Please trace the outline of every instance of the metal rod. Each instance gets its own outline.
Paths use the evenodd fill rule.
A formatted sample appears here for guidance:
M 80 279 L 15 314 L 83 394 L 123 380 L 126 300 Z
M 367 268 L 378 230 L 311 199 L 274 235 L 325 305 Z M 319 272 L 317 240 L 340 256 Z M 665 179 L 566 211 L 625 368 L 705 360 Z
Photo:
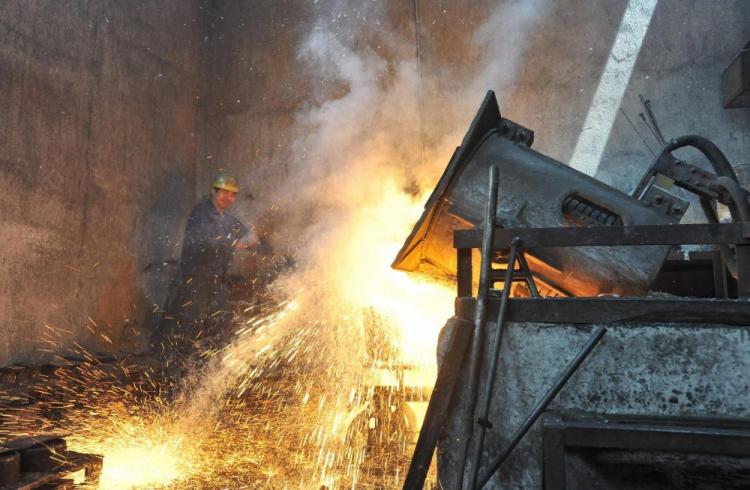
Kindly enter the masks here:
M 658 143 L 663 147 L 666 143 L 666 142 L 656 120 L 653 112 L 651 108 L 651 101 L 647 99 L 641 94 L 639 94 L 639 98 L 642 105 L 645 111 L 648 121 L 644 116 L 644 121 L 647 122 L 647 125 L 653 134 Z
M 514 434 L 506 448 L 489 464 L 489 468 L 478 481 L 478 486 L 473 488 L 480 489 L 484 487 L 493 475 L 502 465 L 520 441 L 536 421 L 541 414 L 596 346 L 607 331 L 606 327 L 602 326 L 593 333 L 583 348 L 569 364 L 540 402 L 534 408 Z
M 470 477 L 468 488 L 475 489 L 481 461 L 481 455 L 487 428 L 489 424 L 488 418 L 491 402 L 493 388 L 496 376 L 498 362 L 508 305 L 510 298 L 510 292 L 517 253 L 520 246 L 520 239 L 514 238 L 511 245 L 503 287 L 497 322 L 496 333 L 492 348 L 490 364 L 482 400 L 477 418 L 479 429 L 478 435 L 473 444 Z
M 483 348 L 482 343 L 483 333 L 486 320 L 488 292 L 491 284 L 492 249 L 495 229 L 495 219 L 497 208 L 499 174 L 498 167 L 493 165 L 489 170 L 488 199 L 484 217 L 480 273 L 476 307 L 474 314 L 474 327 L 471 348 L 469 356 L 469 397 L 470 403 L 463 421 L 463 432 L 466 436 L 462 450 L 460 464 L 462 470 L 459 474 L 459 488 L 461 488 L 469 442 L 473 431 L 473 417 L 475 409 L 478 386 L 478 380 Z
M 520 267 L 525 275 L 526 282 L 528 286 L 532 297 L 535 298 L 539 298 L 540 296 L 532 273 L 529 267 L 525 257 L 525 253 L 518 254 L 518 259 Z

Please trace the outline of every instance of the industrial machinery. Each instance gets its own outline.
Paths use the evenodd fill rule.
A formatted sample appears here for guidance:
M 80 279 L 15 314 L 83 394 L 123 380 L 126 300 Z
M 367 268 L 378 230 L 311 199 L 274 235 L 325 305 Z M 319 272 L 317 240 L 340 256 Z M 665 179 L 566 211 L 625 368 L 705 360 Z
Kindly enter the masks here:
M 494 93 L 489 92 L 461 145 L 456 151 L 427 203 L 423 214 L 394 261 L 393 268 L 430 274 L 456 276 L 457 259 L 452 246 L 453 230 L 478 226 L 487 199 L 485 183 L 489 166 L 497 165 L 501 178 L 501 191 L 498 197 L 497 218 L 499 226 L 510 228 L 657 225 L 678 223 L 690 203 L 671 192 L 669 188 L 680 187 L 698 195 L 711 222 L 717 222 L 715 202 L 728 205 L 735 219 L 744 221 L 747 214 L 747 201 L 730 164 L 715 145 L 699 136 L 687 136 L 670 142 L 640 182 L 631 197 L 567 166 L 532 150 L 534 132 L 500 116 Z M 595 296 L 601 294 L 640 296 L 648 291 L 669 251 L 669 246 L 636 247 L 529 250 L 529 265 L 537 281 L 559 296 Z M 675 158 L 671 152 L 686 146 L 694 146 L 705 154 L 715 169 L 714 174 Z M 725 247 L 721 247 L 724 260 L 734 273 L 734 261 Z
M 456 258 L 452 245 L 453 230 L 479 225 L 487 197 L 486 190 L 487 171 L 491 165 L 497 165 L 502 180 L 497 211 L 498 225 L 508 228 L 591 226 L 653 225 L 675 223 L 685 212 L 688 204 L 663 190 L 645 190 L 642 201 L 635 199 L 565 165 L 531 150 L 534 132 L 507 119 L 501 117 L 494 94 L 489 92 L 468 132 L 426 204 L 425 211 L 393 263 L 397 269 L 455 276 Z M 642 250 L 634 248 L 605 249 L 588 247 L 574 250 L 534 250 L 529 252 L 529 265 L 538 281 L 561 296 L 593 296 L 604 294 L 643 295 L 656 275 L 669 250 L 666 246 L 655 246 Z
M 750 484 L 750 387 L 745 380 L 750 364 L 750 225 L 747 193 L 738 183 L 733 168 L 715 144 L 695 135 L 669 141 L 630 197 L 530 149 L 533 132 L 500 116 L 494 96 L 490 91 L 427 204 L 425 211 L 395 260 L 394 268 L 456 277 L 457 285 L 455 313 L 443 329 L 437 380 L 403 488 L 420 489 L 436 446 L 438 451 L 438 472 L 443 488 L 551 488 L 747 488 Z M 698 196 L 708 222 L 704 224 L 678 224 L 689 203 L 672 190 L 677 186 Z M 709 172 L 674 157 L 672 152 L 688 145 L 704 153 L 715 172 Z M 715 246 L 699 255 L 676 256 L 669 251 L 680 245 Z M 716 210 L 717 202 L 729 208 L 733 221 L 720 224 Z M 691 257 L 701 264 L 694 269 L 689 265 Z M 709 287 L 688 283 L 709 282 Z

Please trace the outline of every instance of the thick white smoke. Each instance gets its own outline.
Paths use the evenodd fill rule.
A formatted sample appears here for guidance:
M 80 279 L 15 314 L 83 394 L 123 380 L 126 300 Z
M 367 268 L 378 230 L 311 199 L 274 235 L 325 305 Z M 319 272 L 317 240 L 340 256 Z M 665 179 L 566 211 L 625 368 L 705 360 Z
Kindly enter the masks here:
M 217 399 L 240 380 L 255 380 L 255 363 L 270 352 L 287 359 L 306 356 L 318 363 L 305 365 L 305 379 L 300 379 L 301 408 L 306 405 L 314 377 L 332 385 L 319 391 L 319 420 L 304 422 L 315 426 L 303 439 L 321 454 L 331 454 L 314 466 L 322 481 L 354 453 L 336 445 L 349 424 L 343 421 L 358 402 L 373 396 L 367 363 L 377 364 L 380 353 L 369 352 L 368 321 L 393 325 L 400 336 L 400 362 L 433 370 L 437 332 L 453 309 L 453 288 L 429 283 L 422 283 L 390 269 L 390 263 L 421 213 L 423 204 L 488 89 L 496 89 L 500 96 L 511 88 L 525 52 L 526 40 L 544 14 L 543 1 L 508 1 L 492 11 L 471 42 L 483 55 L 476 67 L 448 67 L 416 62 L 414 32 L 397 28 L 389 21 L 389 11 L 381 2 L 340 0 L 316 10 L 320 14 L 300 44 L 297 61 L 310 79 L 308 103 L 298 111 L 290 140 L 294 141 L 288 179 L 267 204 L 280 211 L 279 243 L 292 244 L 296 267 L 276 282 L 295 306 L 282 317 L 268 322 L 261 335 L 242 335 L 214 361 L 205 382 L 193 393 L 185 415 L 189 423 L 218 408 Z M 438 107 L 428 107 L 427 100 L 451 101 Z M 450 94 L 434 92 L 451 87 Z
M 302 245 L 297 252 L 302 258 L 319 246 L 331 251 L 329 240 L 337 231 L 350 228 L 352 219 L 362 219 L 358 210 L 378 200 L 387 189 L 405 189 L 420 198 L 433 187 L 488 89 L 495 90 L 500 100 L 513 91 L 516 74 L 523 63 L 529 39 L 548 12 L 548 0 L 508 0 L 496 6 L 473 35 L 470 44 L 472 50 L 481 54 L 473 66 L 442 66 L 430 60 L 417 62 L 414 31 L 395 28 L 382 2 L 339 0 L 326 7 L 321 5 L 309 33 L 300 44 L 298 59 L 311 80 L 309 103 L 298 112 L 293 139 L 291 173 L 285 185 L 276 196 L 275 203 L 286 212 L 288 229 L 280 235 Z M 430 27 L 422 26 L 418 36 L 426 36 Z M 301 265 L 316 266 L 304 260 Z
M 524 60 L 528 45 L 538 26 L 548 13 L 550 0 L 513 0 L 504 2 L 496 7 L 474 35 L 474 42 L 484 53 L 477 72 L 468 79 L 466 96 L 474 93 L 482 94 L 489 89 L 495 90 L 501 99 L 515 87 L 516 75 Z
M 401 273 L 390 270 L 390 264 L 421 212 L 421 208 L 487 90 L 495 89 L 500 99 L 513 90 L 515 77 L 524 60 L 529 40 L 547 13 L 548 0 L 507 0 L 487 12 L 486 21 L 472 34 L 467 47 L 479 55 L 473 65 L 443 66 L 433 60 L 417 60 L 416 36 L 429 36 L 429 29 L 416 18 L 409 29 L 396 23 L 387 3 L 364 0 L 337 0 L 313 5 L 311 27 L 300 42 L 296 63 L 309 79 L 307 102 L 299 110 L 289 139 L 293 142 L 288 178 L 267 205 L 280 211 L 277 245 L 291 243 L 296 267 L 276 283 L 300 306 L 291 318 L 279 323 L 260 344 L 249 337 L 240 338 L 229 352 L 248 366 L 262 345 L 273 344 L 298 328 L 316 324 L 322 341 L 339 342 L 339 331 L 331 326 L 346 322 L 356 326 L 371 306 L 408 324 L 405 345 L 420 345 L 432 357 L 435 335 L 452 308 L 451 290 L 446 288 L 437 293 L 407 283 Z M 205 389 L 209 400 L 226 387 L 228 378 L 218 373 L 216 387 Z M 351 326 L 346 332 L 348 345 L 362 343 Z M 431 326 L 428 333 L 418 327 L 419 317 Z M 351 361 L 354 353 L 344 352 L 345 361 Z

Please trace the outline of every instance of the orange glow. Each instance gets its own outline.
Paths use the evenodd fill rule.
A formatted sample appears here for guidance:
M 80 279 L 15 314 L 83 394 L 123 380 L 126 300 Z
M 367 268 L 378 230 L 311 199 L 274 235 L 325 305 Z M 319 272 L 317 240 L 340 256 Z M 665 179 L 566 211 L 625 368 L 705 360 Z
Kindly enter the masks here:
M 330 260 L 337 264 L 332 281 L 337 283 L 337 290 L 343 292 L 342 299 L 352 311 L 373 308 L 394 327 L 401 361 L 407 364 L 416 364 L 426 369 L 435 368 L 435 349 L 440 328 L 452 313 L 455 293 L 452 285 L 438 282 L 425 277 L 412 275 L 392 269 L 390 265 L 421 213 L 426 196 L 416 199 L 402 191 L 394 183 L 384 179 L 380 201 L 365 204 L 357 210 L 342 234 L 336 237 L 331 245 L 334 255 Z
M 129 428 L 123 427 L 110 439 L 97 443 L 90 441 L 79 441 L 76 445 L 77 449 L 105 455 L 100 481 L 100 488 L 117 490 L 138 487 L 144 488 L 176 482 L 191 474 L 194 468 L 189 443 L 184 433 L 179 432 L 171 433 L 162 426 L 156 424 L 149 428 L 133 425 Z M 132 437 L 127 438 L 128 431 Z
M 101 489 L 208 488 L 319 488 L 323 485 L 330 489 L 361 488 L 374 479 L 387 488 L 399 487 L 412 446 L 408 446 L 424 414 L 424 399 L 404 409 L 410 425 L 404 439 L 373 453 L 367 433 L 385 422 L 377 406 L 383 398 L 398 397 L 402 386 L 429 391 L 436 375 L 435 350 L 439 330 L 452 312 L 454 287 L 391 269 L 390 264 L 422 210 L 423 198 L 411 197 L 386 177 L 378 181 L 379 193 L 356 205 L 335 230 L 312 247 L 304 265 L 278 282 L 283 295 L 261 313 L 252 311 L 235 319 L 236 339 L 224 349 L 204 353 L 208 367 L 187 396 L 169 403 L 143 395 L 160 387 L 135 383 L 121 388 L 111 383 L 93 361 L 81 380 L 72 378 L 62 383 L 68 392 L 75 393 L 76 405 L 60 423 L 72 450 L 104 455 Z M 33 419 L 16 421 L 15 433 L 25 426 L 51 427 L 42 415 Z M 373 324 L 386 342 L 373 351 L 370 347 Z

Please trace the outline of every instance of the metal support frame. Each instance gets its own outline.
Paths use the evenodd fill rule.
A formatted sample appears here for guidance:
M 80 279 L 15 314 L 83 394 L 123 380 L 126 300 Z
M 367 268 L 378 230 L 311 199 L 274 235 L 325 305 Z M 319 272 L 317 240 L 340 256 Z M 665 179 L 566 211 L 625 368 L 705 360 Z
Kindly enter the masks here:
M 559 324 L 598 324 L 660 322 L 676 322 L 684 324 L 684 328 L 690 328 L 692 324 L 703 325 L 734 325 L 750 328 L 750 301 L 733 299 L 705 299 L 701 298 L 679 299 L 617 298 L 514 298 L 508 314 L 508 321 Z M 454 307 L 456 316 L 471 318 L 474 306 L 474 298 L 456 298 Z M 493 298 L 489 300 L 488 319 L 492 320 L 496 317 L 500 300 Z
M 541 248 L 567 247 L 673 245 L 698 244 L 733 245 L 736 251 L 738 275 L 738 297 L 743 298 L 750 298 L 750 222 L 735 222 L 731 223 L 709 224 L 615 226 L 515 229 L 495 229 L 493 248 L 498 249 L 505 248 L 515 236 L 521 239 L 526 249 L 530 251 Z M 470 260 L 471 248 L 478 248 L 480 230 L 459 230 L 454 232 L 454 245 L 457 249 L 459 293 L 464 293 L 465 283 L 471 280 L 471 266 Z
M 616 226 L 528 229 L 505 229 L 494 226 L 492 177 L 486 223 L 491 229 L 454 231 L 454 245 L 457 249 L 457 283 L 456 318 L 465 322 L 474 320 L 473 344 L 470 353 L 471 383 L 478 381 L 479 351 L 477 344 L 482 338 L 483 326 L 486 321 L 498 321 L 501 329 L 504 321 L 521 322 L 578 324 L 665 321 L 687 323 L 733 324 L 750 327 L 750 302 L 742 300 L 750 297 L 750 221 L 721 224 Z M 552 247 L 711 244 L 735 245 L 738 268 L 738 293 L 740 300 L 708 300 L 694 299 L 661 300 L 634 298 L 539 298 L 521 250 L 511 252 L 503 287 L 503 298 L 494 298 L 480 292 L 488 291 L 491 262 L 488 250 L 508 249 L 512 241 L 523 244 L 525 250 Z M 444 364 L 441 369 L 422 433 L 404 487 L 411 490 L 421 488 L 440 430 L 449 411 L 448 407 L 464 352 L 470 342 L 465 327 L 461 339 L 455 346 L 454 359 Z M 565 467 L 554 457 L 570 443 L 547 417 L 548 422 L 543 431 L 546 440 L 552 441 L 544 449 L 545 467 L 564 479 Z M 559 381 L 516 432 L 513 442 L 520 440 L 562 385 Z M 473 468 L 470 473 L 470 489 L 487 482 L 492 472 L 477 476 L 480 465 L 482 439 L 481 432 L 474 446 Z M 478 301 L 473 298 L 472 249 L 482 247 L 482 278 Z M 511 305 L 506 295 L 513 280 L 527 280 L 533 298 L 514 298 Z M 487 423 L 484 408 L 479 414 L 479 422 Z M 491 399 L 491 392 L 482 399 L 483 408 Z M 513 270 L 517 252 L 520 271 Z M 509 454 L 515 444 L 511 444 L 500 454 Z M 475 403 L 468 413 L 474 415 Z M 561 375 L 564 384 L 566 373 L 577 365 Z M 468 447 L 464 446 L 464 461 Z M 492 467 L 499 466 L 495 460 Z
M 474 489 L 478 478 L 482 452 L 486 431 L 491 425 L 488 419 L 504 326 L 504 319 L 508 308 L 512 283 L 517 280 L 525 281 L 534 297 L 539 297 L 535 282 L 521 250 L 521 241 L 516 238 L 511 239 L 506 270 L 492 268 L 494 235 L 497 229 L 496 224 L 499 179 L 497 166 L 490 166 L 488 198 L 486 207 L 481 247 L 481 267 L 474 319 L 474 329 L 469 360 L 470 408 L 465 415 L 467 432 L 473 435 L 465 441 L 461 457 L 461 467 L 465 469 L 470 461 L 468 488 Z M 496 333 L 492 349 L 487 381 L 481 398 L 479 398 L 479 376 L 481 368 L 487 316 L 486 306 L 489 301 L 490 289 L 502 276 L 503 288 L 501 294 L 501 303 L 497 320 Z M 459 285 L 459 289 L 471 288 L 471 277 L 467 283 L 465 278 Z M 459 487 L 463 486 L 464 470 L 460 475 Z M 470 273 L 471 261 L 471 251 L 468 255 L 468 267 Z M 467 459 L 470 443 L 472 448 L 471 459 Z M 519 271 L 515 270 L 517 256 L 519 260 Z M 466 263 L 462 262 L 460 267 L 466 267 Z M 475 428 L 474 422 L 480 426 Z M 466 255 L 461 258 L 466 261 Z
M 523 272 L 516 274 L 514 264 L 518 252 L 520 269 L 526 269 L 522 251 L 513 246 L 509 255 L 502 298 L 490 298 L 483 301 L 483 321 L 498 321 L 497 345 L 502 337 L 504 321 L 579 324 L 607 324 L 624 321 L 662 321 L 666 318 L 673 322 L 702 322 L 750 325 L 750 291 L 750 222 L 725 224 L 676 225 L 529 229 L 494 229 L 493 249 L 508 249 L 508 243 L 523 244 L 525 249 L 553 247 L 707 244 L 734 244 L 738 267 L 738 300 L 659 300 L 635 298 L 539 298 L 532 280 L 529 284 L 533 298 L 516 298 L 510 303 L 506 297 L 511 281 L 523 277 Z M 489 466 L 489 470 L 478 476 L 484 432 L 489 424 L 487 419 L 492 386 L 488 385 L 477 418 L 480 428 L 473 447 L 468 489 L 482 488 L 563 385 L 576 366 L 569 367 L 514 435 L 511 442 Z M 487 231 L 473 230 L 454 231 L 454 245 L 457 249 L 458 295 L 456 302 L 456 316 L 466 318 L 476 317 L 471 296 L 472 267 L 471 250 L 478 247 L 480 234 L 484 237 L 483 252 L 486 248 Z M 603 335 L 603 328 L 587 346 L 588 352 L 579 355 L 578 365 Z M 566 445 L 566 438 L 553 438 L 551 447 L 558 451 Z M 562 463 L 549 463 L 551 468 L 564 476 L 564 459 Z M 494 363 L 490 368 L 489 381 L 494 379 Z M 545 462 L 552 457 L 548 454 L 552 449 L 545 449 Z M 497 360 L 493 349 L 493 362 Z
M 545 412 L 542 417 L 543 457 L 543 477 L 545 490 L 566 490 L 566 453 L 569 448 L 615 449 L 653 451 L 661 451 L 739 456 L 750 456 L 750 422 L 746 420 L 686 417 L 607 415 L 605 420 L 602 416 L 587 415 L 568 415 L 557 412 Z
M 708 298 L 727 299 L 736 294 L 736 282 L 734 278 L 731 279 L 721 257 L 721 252 L 717 250 L 705 250 L 684 252 L 675 250 L 670 253 L 653 282 L 651 289 L 655 291 L 662 291 L 680 296 L 699 298 Z
M 711 257 L 713 274 L 714 292 L 715 297 L 720 298 L 729 298 L 727 270 L 722 261 L 720 251 L 712 251 L 714 252 L 709 252 Z
M 731 222 L 733 223 L 703 224 L 650 225 L 537 228 L 499 228 L 495 231 L 493 248 L 498 249 L 506 248 L 513 237 L 519 237 L 528 249 L 552 247 L 666 245 L 701 244 L 739 244 L 750 245 L 750 222 Z M 482 230 L 454 230 L 454 247 L 458 249 L 465 248 L 479 248 Z
M 516 277 L 520 278 L 520 279 L 525 281 L 533 298 L 538 298 L 540 297 L 533 274 L 531 272 L 524 254 L 522 251 L 518 255 L 519 269 L 520 269 L 519 273 Z
M 750 298 L 750 272 L 750 245 L 744 244 L 737 244 L 735 248 L 735 253 L 737 261 L 737 268 L 738 272 L 737 281 L 737 293 L 739 298 Z

